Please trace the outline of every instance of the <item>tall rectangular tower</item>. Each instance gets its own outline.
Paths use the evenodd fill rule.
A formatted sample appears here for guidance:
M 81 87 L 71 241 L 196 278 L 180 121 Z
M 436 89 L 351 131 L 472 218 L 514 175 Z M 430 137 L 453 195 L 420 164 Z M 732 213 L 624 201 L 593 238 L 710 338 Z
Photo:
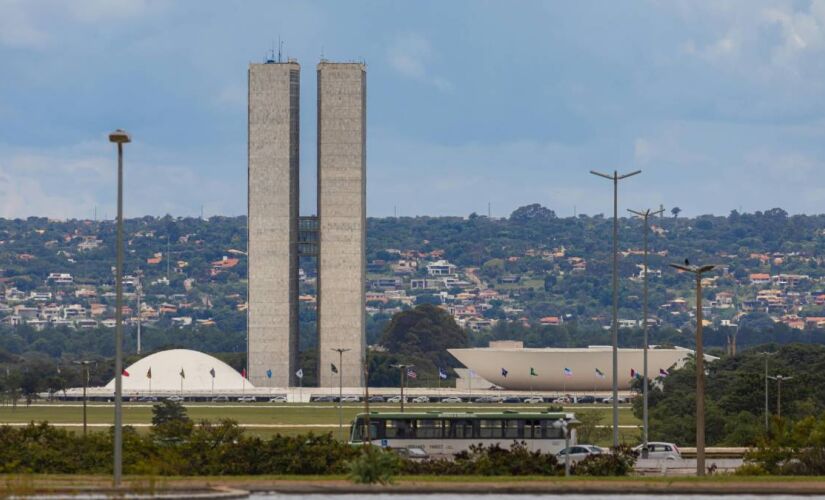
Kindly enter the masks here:
M 323 387 L 338 386 L 339 378 L 331 369 L 331 364 L 342 370 L 344 387 L 358 387 L 364 384 L 363 367 L 365 348 L 365 252 L 366 207 L 366 67 L 359 63 L 333 63 L 322 61 L 317 68 L 318 90 L 318 153 L 318 205 L 320 248 L 318 263 L 318 283 L 319 385 Z M 343 366 L 339 366 L 339 354 L 332 349 L 350 349 L 343 354 Z
M 256 386 L 290 386 L 297 368 L 298 338 L 298 247 L 299 143 L 299 101 L 300 65 L 292 61 L 283 63 L 250 64 L 248 77 L 248 378 Z M 271 380 L 266 376 L 271 369 Z

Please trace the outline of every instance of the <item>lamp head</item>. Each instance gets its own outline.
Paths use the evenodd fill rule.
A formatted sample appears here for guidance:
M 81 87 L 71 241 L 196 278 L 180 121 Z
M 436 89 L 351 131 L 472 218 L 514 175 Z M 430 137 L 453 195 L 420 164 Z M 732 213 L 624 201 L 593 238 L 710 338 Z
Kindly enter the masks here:
M 126 143 L 130 143 L 131 139 L 130 134 L 125 131 L 121 129 L 117 129 L 109 134 L 109 138 L 110 142 L 115 143 L 121 144 Z

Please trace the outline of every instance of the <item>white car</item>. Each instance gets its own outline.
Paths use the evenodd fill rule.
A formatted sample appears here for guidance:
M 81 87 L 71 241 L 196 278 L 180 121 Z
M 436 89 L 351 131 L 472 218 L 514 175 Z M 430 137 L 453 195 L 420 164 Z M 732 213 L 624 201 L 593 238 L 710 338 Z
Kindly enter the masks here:
M 399 396 L 392 396 L 386 399 L 387 404 L 388 403 L 400 403 L 401 401 L 401 397 Z
M 531 397 L 523 400 L 523 403 L 530 404 L 540 404 L 544 402 L 543 398 L 537 397 Z
M 416 403 L 426 403 L 430 402 L 430 398 L 426 396 L 419 396 L 412 399 L 411 402 Z
M 648 459 L 682 460 L 681 453 L 676 445 L 672 443 L 660 442 L 648 442 L 647 447 Z M 643 445 L 639 445 L 632 449 L 639 453 L 640 459 L 643 455 Z
M 276 396 L 269 399 L 270 404 L 271 403 L 286 403 L 287 401 L 287 397 L 285 396 Z
M 628 402 L 627 398 L 622 396 L 618 396 L 617 401 L 619 404 L 623 404 Z M 606 404 L 610 404 L 613 402 L 612 397 L 613 396 L 609 396 L 604 398 L 602 402 Z
M 463 402 L 461 398 L 457 397 L 446 397 L 442 399 L 441 398 L 441 403 L 461 403 Z
M 360 397 L 356 396 L 344 396 L 340 399 L 342 403 L 355 403 L 360 402 Z
M 177 402 L 183 402 L 184 400 L 184 398 L 180 396 L 171 396 L 167 398 L 168 401 Z
M 569 453 L 571 463 L 577 462 L 591 455 L 597 455 L 607 453 L 604 449 L 594 445 L 584 444 L 579 444 L 562 450 L 555 455 L 560 464 L 564 462 L 567 454 Z
M 564 396 L 556 398 L 552 401 L 552 403 L 557 404 L 569 404 L 572 402 L 568 397 Z
M 253 396 L 241 396 L 243 397 L 238 397 L 237 400 L 239 402 L 255 402 L 256 400 L 257 399 Z

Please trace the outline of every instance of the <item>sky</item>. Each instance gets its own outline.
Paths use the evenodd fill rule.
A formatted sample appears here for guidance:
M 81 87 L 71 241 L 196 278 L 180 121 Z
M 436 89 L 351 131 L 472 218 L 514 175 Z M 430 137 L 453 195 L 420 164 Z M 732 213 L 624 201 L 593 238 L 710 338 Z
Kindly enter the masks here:
M 302 1 L 0 0 L 0 217 L 112 218 L 115 212 L 116 154 L 106 135 L 116 127 L 128 130 L 134 141 L 126 147 L 125 216 L 162 215 L 185 216 L 246 214 L 247 68 L 282 42 L 283 55 L 301 62 L 301 214 L 315 213 L 315 66 L 321 58 L 367 63 L 367 168 L 368 216 L 390 216 L 491 214 L 504 217 L 520 206 L 538 202 L 563 216 L 612 212 L 611 182 L 589 174 L 590 170 L 643 173 L 620 183 L 620 210 L 679 206 L 685 216 L 783 208 L 790 213 L 825 213 L 825 1 L 693 0 L 583 1 Z

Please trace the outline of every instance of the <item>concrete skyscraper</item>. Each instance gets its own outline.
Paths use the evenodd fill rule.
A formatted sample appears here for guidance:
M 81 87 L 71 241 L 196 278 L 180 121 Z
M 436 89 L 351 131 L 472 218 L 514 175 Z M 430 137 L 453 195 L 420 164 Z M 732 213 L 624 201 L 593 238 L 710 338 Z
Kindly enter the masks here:
M 256 385 L 293 386 L 298 365 L 298 256 L 314 256 L 318 262 L 317 303 L 318 312 L 319 386 L 338 386 L 339 378 L 331 369 L 331 363 L 342 372 L 344 386 L 362 386 L 365 346 L 366 118 L 366 72 L 363 64 L 322 62 L 318 65 L 317 216 L 299 217 L 299 102 L 300 68 L 297 62 L 269 62 L 262 64 L 251 64 L 249 70 L 249 168 L 248 363 L 249 379 Z M 338 354 L 331 349 L 346 349 L 340 367 Z
M 292 61 L 284 63 L 271 61 L 263 64 L 250 64 L 248 76 L 248 377 L 254 385 L 290 386 L 297 368 L 298 338 L 298 247 L 299 143 L 299 107 L 300 65 Z M 266 376 L 269 369 L 272 374 L 271 380 Z
M 338 355 L 333 349 L 349 349 L 343 356 L 343 385 L 349 387 L 362 386 L 364 381 L 363 365 L 365 352 L 365 295 L 366 171 L 366 70 L 362 63 L 332 63 L 323 61 L 317 66 L 318 98 L 318 207 L 320 246 L 318 262 L 318 318 L 320 363 L 319 380 L 321 386 L 338 386 L 338 376 L 331 372 L 330 364 L 339 364 Z

